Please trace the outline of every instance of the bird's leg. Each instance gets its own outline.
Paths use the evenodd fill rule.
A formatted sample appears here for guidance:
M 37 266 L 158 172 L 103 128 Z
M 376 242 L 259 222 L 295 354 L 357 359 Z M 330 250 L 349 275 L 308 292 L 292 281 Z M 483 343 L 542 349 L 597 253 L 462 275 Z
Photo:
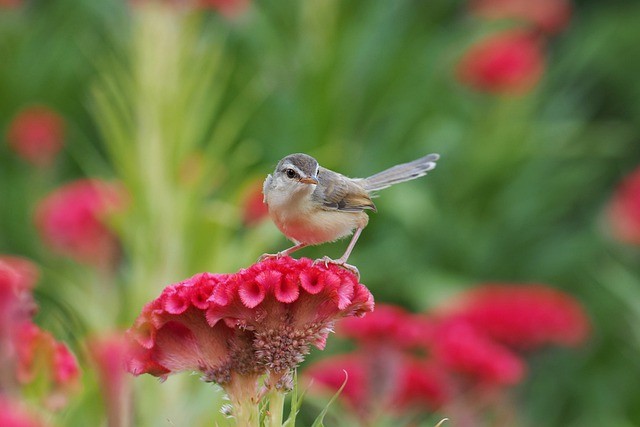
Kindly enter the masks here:
M 326 256 L 316 261 L 316 262 L 321 261 L 325 263 L 325 267 L 328 263 L 339 265 L 355 274 L 359 279 L 360 277 L 359 270 L 354 266 L 346 263 L 364 227 L 358 227 L 354 233 L 350 242 L 346 250 L 342 256 L 338 259 L 334 260 Z
M 269 254 L 265 253 L 259 257 L 258 262 L 264 261 L 264 260 L 272 258 L 279 258 L 290 255 L 292 253 L 309 245 L 305 243 L 299 243 L 283 251 L 281 251 L 275 254 Z

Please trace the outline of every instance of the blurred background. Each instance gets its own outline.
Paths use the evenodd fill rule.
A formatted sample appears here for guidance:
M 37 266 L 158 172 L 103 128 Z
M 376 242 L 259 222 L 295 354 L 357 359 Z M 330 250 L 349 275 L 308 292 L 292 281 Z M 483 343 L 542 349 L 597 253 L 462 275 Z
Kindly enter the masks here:
M 63 408 L 43 415 L 55 426 L 105 425 L 104 385 L 92 363 L 86 340 L 128 328 L 143 306 L 167 285 L 202 271 L 233 272 L 254 262 L 260 254 L 285 249 L 289 244 L 265 215 L 261 192 L 262 181 L 281 157 L 293 152 L 308 152 L 326 167 L 357 178 L 435 151 L 442 156 L 437 168 L 425 178 L 384 190 L 351 259 L 378 302 L 395 304 L 415 313 L 428 312 L 459 293 L 485 283 L 520 285 L 538 283 L 562 291 L 581 304 L 591 324 L 588 338 L 572 348 L 541 348 L 527 355 L 528 375 L 506 389 L 516 416 L 504 424 L 481 412 L 474 425 L 554 426 L 640 426 L 640 171 L 640 26 L 640 5 L 637 1 L 411 0 L 216 0 L 186 1 L 0 0 L 0 253 L 28 258 L 40 268 L 40 278 L 33 294 L 39 308 L 34 321 L 72 349 L 82 370 L 81 383 Z M 135 378 L 134 425 L 212 425 L 220 392 L 184 374 L 159 386 L 154 378 Z M 341 256 L 347 241 L 301 250 L 297 257 Z M 309 360 L 318 360 L 342 346 L 333 336 L 325 352 L 314 351 Z M 344 425 L 338 404 L 326 425 Z M 312 398 L 301 409 L 313 418 L 319 409 Z M 422 425 L 432 426 L 449 412 L 434 412 Z

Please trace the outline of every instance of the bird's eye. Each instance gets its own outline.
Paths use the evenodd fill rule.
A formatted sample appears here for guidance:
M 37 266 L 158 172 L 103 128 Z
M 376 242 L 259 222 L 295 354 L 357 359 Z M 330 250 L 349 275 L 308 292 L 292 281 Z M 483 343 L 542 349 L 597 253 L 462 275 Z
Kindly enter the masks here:
M 285 173 L 287 177 L 292 179 L 298 176 L 298 174 L 292 169 L 287 169 L 286 168 Z

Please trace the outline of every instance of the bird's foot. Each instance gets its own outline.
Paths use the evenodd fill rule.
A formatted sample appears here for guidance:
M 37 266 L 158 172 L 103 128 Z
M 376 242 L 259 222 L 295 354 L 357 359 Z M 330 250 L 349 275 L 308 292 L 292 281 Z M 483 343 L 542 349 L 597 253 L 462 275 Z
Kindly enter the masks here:
M 278 259 L 282 257 L 284 255 L 280 252 L 279 252 L 275 254 L 270 254 L 266 253 L 261 255 L 258 259 L 258 262 L 261 262 L 270 259 Z
M 324 263 L 325 267 L 328 267 L 329 264 L 337 265 L 349 271 L 355 275 L 360 281 L 360 274 L 358 268 L 353 265 L 347 264 L 345 260 L 341 259 L 335 260 L 327 256 L 323 257 L 315 260 L 313 264 Z

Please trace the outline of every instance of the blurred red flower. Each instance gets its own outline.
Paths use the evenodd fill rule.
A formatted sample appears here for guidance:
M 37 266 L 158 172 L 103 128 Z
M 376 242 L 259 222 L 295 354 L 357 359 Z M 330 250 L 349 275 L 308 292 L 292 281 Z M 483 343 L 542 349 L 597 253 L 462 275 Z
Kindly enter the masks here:
M 407 415 L 405 411 L 431 411 L 441 407 L 461 417 L 474 417 L 473 411 L 460 410 L 460 405 L 467 408 L 467 401 L 499 406 L 505 389 L 522 381 L 526 372 L 526 361 L 518 350 L 531 350 L 546 344 L 575 345 L 584 341 L 589 331 L 589 322 L 580 304 L 568 295 L 544 285 L 494 285 L 481 286 L 456 296 L 450 304 L 437 308 L 431 316 L 412 314 L 397 306 L 378 305 L 374 312 L 361 319 L 345 318 L 338 326 L 339 335 L 355 340 L 358 348 L 352 353 L 323 360 L 308 367 L 305 371 L 306 376 L 334 392 L 344 383 L 346 370 L 349 378 L 341 396 L 348 408 L 362 420 L 364 425 L 372 425 L 383 414 Z
M 25 258 L 11 255 L 0 255 L 0 264 L 13 271 L 15 280 L 12 285 L 16 292 L 31 291 L 34 287 L 39 278 L 40 274 L 39 268 L 31 261 Z
M 459 62 L 457 68 L 457 76 L 461 82 L 477 90 L 491 93 L 516 95 L 528 92 L 537 84 L 541 77 L 545 66 L 544 55 L 540 41 L 531 34 L 521 30 L 507 30 L 484 38 L 472 45 Z
M 386 343 L 401 348 L 407 348 L 424 345 L 430 338 L 433 329 L 432 325 L 425 316 L 417 315 L 410 313 L 398 306 L 382 304 L 377 304 L 374 312 L 362 318 L 348 318 L 341 321 L 338 325 L 338 331 L 340 336 L 353 339 L 362 344 L 371 344 L 380 345 Z
M 426 409 L 433 410 L 445 404 L 450 398 L 450 380 L 445 372 L 433 363 L 400 353 L 395 357 L 362 351 L 325 358 L 309 366 L 305 371 L 305 378 L 312 381 L 310 392 L 326 390 L 332 395 L 347 381 L 340 396 L 341 400 L 364 421 L 363 425 L 369 425 L 380 416 L 389 414 L 404 415 L 415 409 Z
M 0 8 L 16 8 L 22 5 L 23 1 L 24 0 L 0 0 Z
M 26 259 L 14 256 L 0 256 L 0 392 L 15 392 L 18 388 L 38 384 L 33 388 L 48 407 L 53 410 L 59 409 L 66 404 L 67 397 L 78 388 L 80 372 L 75 358 L 65 345 L 55 340 L 51 334 L 42 330 L 31 321 L 37 307 L 32 296 L 31 291 L 39 275 L 39 271 L 35 264 Z
M 521 381 L 524 376 L 525 366 L 524 362 L 520 357 L 504 346 L 494 341 L 469 322 L 455 320 L 442 322 L 438 328 L 431 346 L 435 357 L 445 367 L 450 371 L 460 373 L 468 376 L 472 383 L 479 382 L 484 385 L 512 385 Z
M 97 371 L 101 391 L 107 411 L 107 416 L 110 426 L 126 426 L 129 418 L 132 388 L 125 367 L 126 360 L 129 353 L 129 345 L 123 333 L 110 333 L 90 338 L 87 343 L 88 353 Z
M 47 107 L 36 105 L 25 108 L 16 115 L 10 124 L 7 133 L 7 139 L 10 147 L 21 157 L 35 166 L 45 167 L 51 165 L 63 145 L 65 131 L 64 120 L 58 113 Z
M 268 217 L 268 207 L 264 202 L 264 197 L 262 193 L 262 181 L 257 181 L 249 186 L 244 195 L 242 204 L 243 224 L 248 227 L 255 226 Z
M 290 372 L 302 361 L 312 345 L 322 349 L 337 318 L 364 314 L 373 310 L 373 297 L 353 274 L 334 265 L 313 264 L 309 259 L 284 258 L 264 260 L 234 274 L 218 274 L 202 273 L 166 288 L 158 298 L 147 304 L 128 332 L 134 349 L 127 363 L 128 370 L 136 375 L 146 373 L 164 378 L 173 373 L 183 371 L 199 371 L 205 381 L 218 383 L 225 388 L 233 400 L 238 387 L 244 387 L 242 394 L 255 393 L 256 379 L 266 373 L 282 383 L 269 383 L 269 386 L 286 387 Z
M 46 424 L 32 415 L 33 410 L 30 410 L 19 402 L 14 401 L 0 395 L 0 426 L 5 427 L 44 427 Z
M 613 236 L 617 239 L 622 242 L 636 245 L 640 245 L 640 168 L 638 168 L 623 179 L 615 191 L 608 208 L 608 217 Z
M 589 321 L 581 305 L 572 297 L 558 290 L 543 285 L 535 284 L 527 285 L 485 284 L 461 294 L 450 307 L 446 309 L 446 317 L 464 321 L 495 341 L 513 348 L 527 350 L 550 344 L 564 345 L 568 346 L 580 344 L 586 339 L 589 331 Z
M 398 306 L 388 305 L 377 305 L 375 311 L 362 318 L 347 318 L 338 323 L 338 335 L 356 340 L 359 349 L 352 353 L 319 361 L 305 370 L 305 376 L 332 392 L 336 392 L 345 380 L 344 372 L 348 373 L 348 380 L 341 396 L 350 410 L 366 425 L 373 425 L 379 419 L 391 414 L 404 415 L 408 412 L 432 411 L 448 402 L 451 396 L 452 384 L 449 374 L 443 367 L 436 364 L 431 356 L 427 356 L 431 350 L 429 346 L 433 339 L 433 324 L 424 316 L 410 313 Z
M 554 34 L 563 30 L 568 24 L 570 20 L 572 12 L 572 3 L 568 0 L 471 0 L 469 6 L 471 13 L 477 16 L 488 19 L 512 19 L 526 22 L 543 31 L 549 34 Z
M 56 341 L 50 333 L 42 330 L 32 322 L 28 321 L 18 326 L 15 337 L 15 344 L 17 351 L 17 381 L 23 386 L 36 383 L 47 407 L 53 410 L 58 410 L 65 406 L 69 395 L 78 390 L 80 373 L 79 367 L 74 356 L 64 344 Z
M 0 389 L 10 389 L 15 385 L 13 380 L 17 357 L 14 341 L 16 330 L 21 324 L 30 320 L 36 309 L 31 292 L 38 274 L 38 268 L 28 260 L 12 256 L 0 256 Z
M 82 179 L 65 185 L 57 189 L 40 202 L 36 211 L 36 225 L 42 239 L 52 250 L 61 255 L 69 257 L 79 262 L 86 263 L 106 268 L 112 266 L 118 256 L 118 242 L 115 236 L 103 221 L 109 216 L 123 209 L 125 202 L 125 193 L 123 188 L 117 184 L 95 179 Z
M 130 0 L 132 4 L 137 5 L 156 2 L 173 6 L 177 8 L 194 9 L 212 9 L 217 11 L 223 15 L 230 18 L 237 16 L 246 10 L 250 4 L 249 0 Z
M 199 7 L 204 8 L 212 8 L 219 11 L 222 14 L 228 17 L 233 17 L 238 15 L 243 12 L 248 8 L 249 4 L 249 0 L 198 0 Z

